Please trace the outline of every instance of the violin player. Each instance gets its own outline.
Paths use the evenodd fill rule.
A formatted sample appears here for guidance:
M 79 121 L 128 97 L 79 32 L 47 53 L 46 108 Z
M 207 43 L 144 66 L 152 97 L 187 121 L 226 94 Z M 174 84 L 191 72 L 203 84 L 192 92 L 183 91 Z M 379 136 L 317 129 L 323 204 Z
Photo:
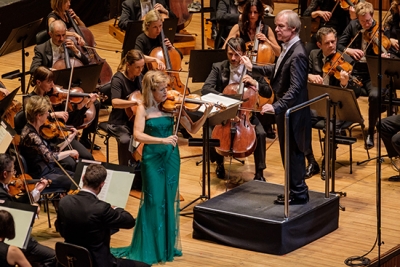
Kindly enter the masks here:
M 391 4 L 390 11 L 391 13 L 387 19 L 385 23 L 385 35 L 389 37 L 391 43 L 390 54 L 395 56 L 396 58 L 400 58 L 400 49 L 398 39 L 397 31 L 399 31 L 400 29 L 400 0 L 393 0 Z
M 57 60 L 65 58 L 63 44 L 65 42 L 70 58 L 74 57 L 78 60 L 84 65 L 88 65 L 89 61 L 88 59 L 75 44 L 71 39 L 65 38 L 67 37 L 66 33 L 67 29 L 65 23 L 60 20 L 55 20 L 50 24 L 49 31 L 50 39 L 42 44 L 36 45 L 34 49 L 35 54 L 32 60 L 32 63 L 29 71 L 33 74 L 37 67 L 41 66 L 45 66 L 51 69 Z
M 306 49 L 308 53 L 312 50 L 318 48 L 317 44 L 316 35 L 315 35 L 318 30 L 323 27 L 332 28 L 336 30 L 338 36 L 340 36 L 348 24 L 351 20 L 356 18 L 355 11 L 354 7 L 350 6 L 347 10 L 337 5 L 341 0 L 311 0 L 311 1 L 306 10 L 304 11 L 303 16 L 312 18 L 312 28 L 313 34 L 311 38 L 311 41 L 306 44 Z
M 54 75 L 52 71 L 46 67 L 42 66 L 37 68 L 32 77 L 32 81 L 31 83 L 34 87 L 33 91 L 29 94 L 27 96 L 24 100 L 25 103 L 28 98 L 34 95 L 43 96 L 48 96 L 52 95 L 55 86 L 53 80 Z M 85 108 L 80 111 L 72 112 L 68 112 L 64 111 L 65 104 L 58 105 L 60 106 L 55 106 L 49 114 L 48 120 L 58 126 L 57 120 L 59 120 L 66 125 L 70 117 L 80 117 L 84 116 Z M 85 147 L 81 142 L 74 138 L 71 142 L 71 147 L 78 152 L 79 158 L 90 160 L 94 160 L 93 156 Z M 63 167 L 71 171 L 75 171 L 76 163 L 74 159 L 70 157 L 68 157 L 60 161 Z M 64 136 L 61 135 L 48 141 L 54 145 L 58 145 L 60 139 L 64 139 Z M 97 95 L 93 94 L 88 94 L 91 95 L 91 104 L 95 101 Z M 87 127 L 82 131 L 82 135 L 88 132 Z M 65 136 L 66 139 L 69 136 Z
M 310 83 L 321 84 L 353 89 L 357 98 L 361 93 L 360 88 L 351 80 L 347 71 L 343 70 L 340 71 L 340 79 L 336 79 L 333 75 L 329 75 L 323 71 L 325 63 L 330 61 L 332 57 L 337 54 L 337 31 L 333 28 L 321 27 L 315 35 L 319 49 L 315 49 L 310 52 L 308 68 L 308 80 Z M 310 144 L 310 149 L 305 154 L 307 159 L 308 165 L 306 169 L 306 177 L 309 178 L 316 174 L 318 174 L 320 170 L 319 166 L 314 157 L 311 146 L 311 141 Z M 338 120 L 336 123 L 336 127 L 337 135 L 341 135 L 341 128 L 344 122 Z M 312 122 L 313 124 L 324 118 L 318 117 L 311 109 Z M 348 63 L 353 64 L 353 60 L 348 54 L 343 54 L 343 57 Z M 321 178 L 325 180 L 324 160 L 322 163 Z
M 52 267 L 56 267 L 56 259 L 54 250 L 37 242 L 31 235 L 28 241 L 27 248 L 22 250 L 29 263 L 35 266 Z M 14 167 L 15 158 L 14 158 L 8 154 L 0 153 L 0 200 L 13 201 L 20 201 L 20 199 L 11 196 L 8 192 L 8 185 L 11 179 L 15 173 L 15 165 Z M 42 192 L 47 185 L 47 180 L 43 180 L 35 186 L 35 190 L 39 192 L 39 197 L 41 190 Z M 36 193 L 31 196 L 35 198 Z
M 249 58 L 245 57 L 242 58 L 247 70 L 252 72 L 253 75 L 259 75 L 270 78 L 270 83 L 276 98 L 276 102 L 272 104 L 263 104 L 261 113 L 269 112 L 274 113 L 277 124 L 278 133 L 282 162 L 284 165 L 285 155 L 285 116 L 287 109 L 308 101 L 307 80 L 307 72 L 308 65 L 306 52 L 299 37 L 299 32 L 301 28 L 301 22 L 298 14 L 290 10 L 283 10 L 276 15 L 275 20 L 277 39 L 282 42 L 282 52 L 277 60 L 276 64 L 261 66 L 253 66 Z M 290 169 L 289 186 L 290 192 L 288 201 L 289 205 L 301 205 L 306 204 L 309 200 L 308 187 L 305 181 L 305 153 L 309 146 L 311 135 L 311 128 L 310 109 L 306 107 L 291 114 L 289 140 L 290 144 L 289 149 L 289 158 L 290 166 L 283 166 Z M 275 204 L 283 205 L 285 201 L 284 195 L 278 195 Z
M 62 20 L 66 25 L 67 29 L 71 29 L 73 26 L 73 22 L 70 21 L 66 14 L 67 11 L 71 18 L 76 22 L 77 26 L 85 27 L 84 23 L 76 14 L 70 7 L 71 3 L 71 0 L 50 0 L 51 4 L 52 12 L 49 13 L 47 17 L 47 23 L 46 28 L 49 33 L 50 26 L 53 21 L 58 20 Z M 79 45 L 83 46 L 85 43 L 82 37 L 78 33 L 71 31 L 67 30 L 66 35 L 74 37 L 77 41 Z
M 357 19 L 351 21 L 345 29 L 338 41 L 338 49 L 343 52 L 351 56 L 356 61 L 352 73 L 354 76 L 358 77 L 362 84 L 368 95 L 368 101 L 369 105 L 368 110 L 368 119 L 369 117 L 366 145 L 365 149 L 370 149 L 374 147 L 374 137 L 375 127 L 379 116 L 378 111 L 378 88 L 374 87 L 371 81 L 365 56 L 368 55 L 376 55 L 373 51 L 373 46 L 369 45 L 367 48 L 368 43 L 363 36 L 365 32 L 369 32 L 378 23 L 373 19 L 374 9 L 372 4 L 368 2 L 361 2 L 356 5 L 355 13 L 356 12 Z M 355 36 L 357 36 L 353 43 L 352 41 Z M 346 47 L 351 43 L 350 47 Z
M 125 31 L 129 22 L 142 20 L 144 15 L 143 11 L 145 11 L 147 7 L 142 7 L 143 2 L 139 0 L 126 0 L 122 2 L 122 11 L 121 15 L 119 19 L 118 26 L 120 29 Z M 166 16 L 170 18 L 176 18 L 176 15 L 170 11 L 168 4 L 163 0 L 156 0 L 153 9 Z
M 203 86 L 201 91 L 202 95 L 209 94 L 207 93 L 221 94 L 226 86 L 233 83 L 238 83 L 245 68 L 243 64 L 240 61 L 246 50 L 246 48 L 244 40 L 238 37 L 229 39 L 225 51 L 226 49 L 227 60 L 213 64 L 212 69 Z M 266 181 L 262 172 L 266 167 L 266 132 L 255 115 L 253 114 L 250 119 L 250 121 L 255 127 L 257 144 L 254 152 L 255 172 L 254 180 Z M 272 91 L 270 87 L 263 77 L 253 78 L 250 74 L 246 74 L 243 79 L 243 81 L 246 85 L 259 92 L 259 94 L 265 97 L 271 97 Z M 210 152 L 211 161 L 217 163 L 216 173 L 218 178 L 225 179 L 224 157 L 216 153 L 216 152 L 213 148 Z

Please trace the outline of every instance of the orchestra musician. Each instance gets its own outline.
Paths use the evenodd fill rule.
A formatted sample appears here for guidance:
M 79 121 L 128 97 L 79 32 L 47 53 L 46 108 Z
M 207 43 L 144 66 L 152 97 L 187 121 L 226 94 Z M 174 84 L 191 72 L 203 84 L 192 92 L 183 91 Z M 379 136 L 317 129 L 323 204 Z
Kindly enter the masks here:
M 367 41 L 363 37 L 363 33 L 368 31 L 375 26 L 377 22 L 373 19 L 374 11 L 372 4 L 368 2 L 361 2 L 356 5 L 356 13 L 357 19 L 351 21 L 345 29 L 338 41 L 338 49 L 351 56 L 356 62 L 353 69 L 352 74 L 358 77 L 362 84 L 368 95 L 368 101 L 369 105 L 368 110 L 368 115 L 369 121 L 368 128 L 368 132 L 365 149 L 371 149 L 374 145 L 374 133 L 376 124 L 379 116 L 378 111 L 378 88 L 373 86 L 369 75 L 368 68 L 365 55 L 374 55 L 372 44 L 367 47 Z M 351 43 L 350 48 L 346 47 Z M 353 41 L 354 36 L 357 38 Z
M 398 40 L 400 35 L 400 1 L 398 0 L 393 0 L 391 4 L 390 11 L 391 13 L 387 19 L 385 23 L 385 35 L 389 37 L 391 43 L 390 54 L 395 56 L 396 58 L 400 58 L 399 44 Z
M 222 37 L 226 39 L 233 26 L 239 22 L 240 11 L 239 13 L 238 6 L 244 7 L 242 6 L 247 2 L 244 0 L 239 1 L 231 0 L 222 0 L 218 2 L 216 14 L 216 20 L 218 24 L 218 33 L 217 37 Z M 216 39 L 214 48 L 217 49 L 221 48 L 223 44 L 222 39 Z
M 213 64 L 212 69 L 202 88 L 202 96 L 208 93 L 221 94 L 226 86 L 232 83 L 239 83 L 241 75 L 245 68 L 243 64 L 240 64 L 240 60 L 246 49 L 244 40 L 236 37 L 228 40 L 228 44 L 225 48 L 228 60 Z M 255 125 L 256 137 L 256 147 L 254 152 L 255 172 L 254 180 L 266 181 L 262 172 L 266 167 L 266 133 L 263 127 L 260 123 L 257 117 L 253 114 L 250 119 L 250 122 Z M 243 82 L 254 89 L 258 91 L 261 96 L 269 98 L 272 94 L 272 90 L 264 78 L 254 78 L 250 75 L 246 74 L 243 79 Z M 213 149 L 210 154 L 212 162 L 216 161 L 217 165 L 216 171 L 217 177 L 222 179 L 225 178 L 224 157 L 220 155 Z
M 392 115 L 381 120 L 381 124 L 380 130 L 381 128 L 380 136 L 386 148 L 387 153 L 389 158 L 391 158 L 392 162 L 395 166 L 394 166 L 398 171 L 400 167 L 398 161 L 400 154 L 400 115 Z M 400 175 L 389 178 L 389 180 L 394 181 L 400 181 Z
M 162 110 L 162 103 L 167 99 L 167 85 L 170 79 L 166 74 L 160 71 L 148 71 L 143 79 L 143 102 L 139 105 L 135 119 L 134 132 L 134 139 L 144 144 L 141 168 L 143 180 L 142 196 L 136 224 L 131 245 L 127 247 L 112 249 L 112 253 L 118 257 L 124 257 L 145 262 L 149 264 L 163 263 L 174 260 L 174 257 L 182 255 L 179 234 L 179 189 L 180 159 L 178 146 L 178 137 L 174 132 L 174 114 L 168 113 Z M 213 106 L 207 103 L 203 116 L 194 123 L 183 109 L 179 122 L 191 133 L 195 133 L 201 128 Z
M 55 20 L 50 24 L 49 31 L 50 39 L 42 44 L 35 46 L 34 51 L 35 54 L 32 60 L 30 71 L 32 74 L 40 66 L 45 66 L 51 69 L 57 60 L 65 58 L 64 54 L 65 52 L 62 46 L 64 42 L 71 58 L 74 57 L 78 60 L 82 62 L 83 65 L 88 65 L 89 61 L 88 59 L 75 44 L 72 39 L 67 38 L 66 34 L 67 30 L 66 26 L 64 22 L 60 20 Z
M 143 2 L 138 0 L 126 0 L 122 2 L 122 11 L 121 15 L 119 19 L 118 26 L 121 30 L 126 30 L 127 26 L 130 21 L 135 21 L 142 20 L 144 15 L 143 11 L 145 11 L 147 7 L 143 6 Z M 176 18 L 176 15 L 172 12 L 170 10 L 165 0 L 156 0 L 153 8 L 162 14 L 170 18 Z
M 127 99 L 132 93 L 137 91 L 141 92 L 142 86 L 142 72 L 145 62 L 143 53 L 138 50 L 129 50 L 122 59 L 118 67 L 117 71 L 114 75 L 111 81 L 111 99 L 113 107 L 109 117 L 108 126 L 108 130 L 118 138 L 118 159 L 120 165 L 128 165 L 133 162 L 133 158 L 129 148 L 131 141 L 133 126 L 133 121 L 129 119 L 125 111 L 126 108 L 130 108 L 141 103 L 141 99 L 129 100 Z
M 73 22 L 70 21 L 66 14 L 67 11 L 71 18 L 75 20 L 75 21 L 78 26 L 85 27 L 84 23 L 76 14 L 70 7 L 71 3 L 71 0 L 51 0 L 51 4 L 52 12 L 49 13 L 47 17 L 47 24 L 46 26 L 47 32 L 50 32 L 50 26 L 53 21 L 58 20 L 62 20 L 66 25 L 67 29 L 71 29 L 73 26 Z M 79 34 L 74 31 L 67 30 L 66 35 L 75 37 L 79 45 L 83 46 L 85 43 L 83 39 Z
M 320 48 L 311 51 L 309 56 L 308 73 L 308 81 L 311 83 L 321 84 L 353 89 L 357 98 L 360 94 L 360 88 L 349 79 L 349 73 L 344 70 L 340 70 L 340 79 L 336 79 L 333 75 L 329 75 L 323 72 L 324 64 L 331 61 L 332 56 L 336 55 L 337 51 L 337 33 L 335 29 L 326 27 L 321 27 L 315 35 L 317 42 L 317 46 Z M 310 149 L 305 153 L 308 163 L 306 170 L 306 177 L 309 178 L 316 174 L 318 174 L 320 170 L 319 166 L 314 157 L 311 146 L 311 141 L 310 143 Z M 336 120 L 336 127 L 337 135 L 341 135 L 341 128 L 344 121 Z M 312 122 L 313 124 L 324 118 L 322 118 L 317 116 L 313 110 L 311 110 L 312 114 Z M 352 64 L 353 62 L 352 58 L 347 54 L 343 54 L 343 58 L 349 63 Z M 323 159 L 321 167 L 322 166 L 321 176 L 324 181 L 325 178 L 324 161 Z
M 31 267 L 31 264 L 27 260 L 22 252 L 18 247 L 4 243 L 5 239 L 11 240 L 15 238 L 16 233 L 15 232 L 15 225 L 13 217 L 8 211 L 4 210 L 0 210 L 0 266 L 7 267 L 11 267 L 17 265 L 21 267 Z
M 239 37 L 243 39 L 245 43 L 249 42 L 253 42 L 256 38 L 262 42 L 265 42 L 271 46 L 275 56 L 279 56 L 281 49 L 277 42 L 274 34 L 271 28 L 263 23 L 264 13 L 264 7 L 261 0 L 250 0 L 245 3 L 243 10 L 243 15 L 242 13 L 239 19 L 239 23 L 233 26 L 226 40 L 235 37 Z M 261 27 L 260 32 L 256 35 L 256 29 L 261 21 Z M 224 44 L 224 49 L 227 44 Z
M 56 267 L 56 259 L 54 250 L 48 247 L 39 244 L 31 235 L 28 241 L 27 248 L 22 250 L 29 263 L 35 266 Z M 18 198 L 12 197 L 9 193 L 8 185 L 11 179 L 15 174 L 15 165 L 14 167 L 15 158 L 14 158 L 8 154 L 3 154 L 3 152 L 0 156 L 0 200 L 15 201 L 22 201 Z M 34 191 L 38 191 L 39 195 L 32 191 L 32 197 L 36 198 L 36 195 L 39 196 L 41 191 L 45 189 L 47 185 L 47 180 L 43 179 L 41 182 L 36 185 Z M 6 228 L 0 227 L 3 231 Z M 36 200 L 37 202 L 38 196 Z
M 46 140 L 39 135 L 40 128 L 48 118 L 50 109 L 51 109 L 49 100 L 41 96 L 35 95 L 28 98 L 25 109 L 26 118 L 28 122 L 21 132 L 20 152 L 25 159 L 28 167 L 27 173 L 34 179 L 39 179 L 43 177 L 52 180 L 50 187 L 66 191 L 70 190 L 71 184 L 71 180 L 55 162 L 70 157 L 77 158 L 79 155 L 75 149 L 62 151 L 75 137 L 77 131 L 75 130 L 70 134 L 66 140 L 59 145 L 58 150 L 54 150 Z M 74 173 L 68 170 L 64 170 L 70 175 L 68 176 L 73 177 Z
M 44 66 L 39 66 L 36 70 L 32 77 L 32 85 L 34 88 L 32 92 L 26 96 L 30 97 L 34 95 L 45 96 L 50 96 L 53 94 L 55 86 L 53 80 L 54 75 L 52 71 Z M 83 117 L 87 108 L 85 107 L 80 110 L 73 111 L 69 112 L 64 111 L 65 104 L 61 104 L 53 108 L 54 112 L 53 111 L 49 113 L 49 121 L 57 126 L 58 126 L 58 122 L 55 120 L 60 120 L 64 124 L 68 124 L 70 117 L 73 122 L 74 117 L 79 118 Z M 71 146 L 78 151 L 79 158 L 90 160 L 94 160 L 93 156 L 85 147 L 81 142 L 74 138 L 71 142 Z M 76 166 L 76 162 L 71 157 L 67 157 L 61 161 L 62 165 L 69 170 L 74 171 Z M 58 144 L 59 139 L 64 139 L 65 136 L 61 135 L 61 136 L 55 138 L 55 140 L 49 140 L 49 142 L 54 144 Z M 88 131 L 86 127 L 82 132 L 81 138 L 87 139 Z M 96 98 L 96 94 L 90 94 L 90 102 L 92 105 Z M 26 97 L 24 101 L 28 100 Z
M 265 104 L 262 108 L 262 113 L 267 112 L 274 113 L 277 124 L 281 155 L 283 164 L 285 157 L 285 131 L 289 130 L 289 159 L 290 165 L 284 167 L 290 169 L 289 186 L 290 192 L 288 201 L 290 205 L 300 205 L 309 202 L 308 187 L 305 182 L 305 152 L 309 147 L 311 135 L 311 128 L 310 109 L 307 107 L 292 113 L 290 119 L 290 128 L 286 130 L 285 123 L 285 114 L 287 109 L 308 101 L 307 80 L 307 57 L 305 49 L 302 44 L 299 37 L 299 32 L 301 28 L 301 22 L 297 13 L 290 10 L 283 10 L 276 15 L 275 20 L 277 39 L 283 42 L 282 47 L 282 52 L 275 65 L 257 66 L 253 66 L 249 58 L 243 57 L 242 59 L 248 71 L 252 71 L 253 75 L 261 75 L 270 78 L 270 83 L 275 95 L 277 101 L 272 104 Z M 284 195 L 279 195 L 274 203 L 283 205 L 285 201 Z
M 121 267 L 146 267 L 151 266 L 144 263 L 127 259 L 115 258 L 110 252 L 110 233 L 119 228 L 129 229 L 135 226 L 135 220 L 130 213 L 119 207 L 115 207 L 97 198 L 97 197 L 104 185 L 107 176 L 107 172 L 104 166 L 97 164 L 90 164 L 87 168 L 85 174 L 82 179 L 83 187 L 76 195 L 69 195 L 62 198 L 59 205 L 59 214 L 58 218 L 60 227 L 60 233 L 66 242 L 76 245 L 85 247 L 90 252 L 93 265 L 93 267 L 108 267 L 112 266 Z M 84 208 L 76 208 L 78 207 L 86 207 Z M 143 248 L 135 248 L 140 250 Z
M 329 0 L 311 0 L 311 1 L 307 8 L 302 15 L 305 17 L 311 17 L 313 20 L 313 24 L 317 25 L 315 28 L 315 33 L 322 27 L 332 28 L 336 30 L 338 36 L 340 36 L 348 24 L 352 19 L 356 19 L 355 11 L 354 7 L 350 6 L 347 11 L 336 4 L 341 1 Z M 306 49 L 308 53 L 314 49 L 318 49 L 316 42 L 317 42 L 315 34 L 312 34 L 311 41 L 306 44 Z

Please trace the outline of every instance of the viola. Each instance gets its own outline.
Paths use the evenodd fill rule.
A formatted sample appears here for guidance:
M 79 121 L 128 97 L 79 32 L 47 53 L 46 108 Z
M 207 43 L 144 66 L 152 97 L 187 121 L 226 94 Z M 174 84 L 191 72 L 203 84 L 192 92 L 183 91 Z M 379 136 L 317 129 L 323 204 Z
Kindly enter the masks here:
M 349 73 L 349 78 L 359 86 L 361 87 L 363 84 L 357 78 L 350 74 L 353 68 L 353 66 L 343 58 L 343 55 L 339 52 L 337 52 L 333 57 L 325 63 L 322 69 L 323 72 L 330 76 L 334 75 L 336 79 L 340 80 L 340 71 L 344 70 L 345 71 Z
M 73 29 L 68 29 L 68 31 L 75 32 L 81 36 L 85 42 L 85 46 L 89 60 L 90 64 L 98 64 L 103 63 L 103 64 L 99 79 L 99 85 L 103 85 L 110 82 L 113 75 L 112 70 L 110 66 L 105 59 L 103 59 L 99 56 L 94 48 L 96 45 L 93 34 L 88 28 L 77 25 L 74 19 L 70 16 L 69 12 L 65 12 L 66 17 L 70 20 L 73 26 Z
M 8 192 L 12 197 L 17 195 L 21 193 L 27 193 L 32 191 L 35 189 L 36 183 L 40 183 L 43 179 L 33 179 L 30 175 L 26 174 L 22 174 L 18 176 L 13 175 L 8 186 L 9 191 Z M 52 180 L 48 180 L 48 184 L 51 184 Z
M 224 125 L 216 125 L 212 132 L 212 138 L 220 140 L 220 147 L 216 147 L 216 152 L 223 156 L 226 156 L 242 158 L 246 157 L 252 154 L 256 146 L 256 137 L 255 126 L 250 123 L 250 110 L 253 110 L 257 101 L 257 93 L 254 89 L 245 87 L 245 86 L 242 80 L 246 72 L 244 68 L 240 83 L 233 83 L 224 88 L 223 94 L 231 95 L 242 94 L 242 98 L 244 101 L 241 106 L 236 117 L 229 120 L 229 122 Z
M 165 112 L 174 113 L 178 111 L 179 106 L 183 103 L 186 110 L 193 112 L 197 111 L 201 106 L 203 104 L 207 102 L 203 101 L 202 101 L 200 96 L 201 95 L 193 94 L 186 95 L 184 99 L 182 94 L 175 90 L 169 90 L 171 91 L 167 91 L 167 97 L 165 101 L 160 105 L 161 110 Z M 218 104 L 212 104 L 216 107 L 220 109 L 225 109 L 226 107 L 222 105 Z
M 179 53 L 174 49 L 168 49 L 164 42 L 165 36 L 162 29 L 159 36 L 161 43 L 161 47 L 156 47 L 150 52 L 149 56 L 154 57 L 164 62 L 166 67 L 167 73 L 170 78 L 170 81 L 168 85 L 168 90 L 176 90 L 183 94 L 185 86 L 181 81 L 179 76 L 179 72 L 181 69 L 181 58 Z M 154 69 L 155 71 L 157 68 L 157 64 L 152 62 L 148 64 L 148 69 L 150 70 Z
M 389 49 L 390 49 L 391 45 L 390 39 L 385 36 L 383 32 L 380 28 L 379 24 L 375 23 L 377 24 L 374 26 L 369 30 L 364 31 L 363 34 L 363 39 L 368 43 L 367 48 L 372 42 L 374 54 L 378 55 L 379 53 L 379 47 L 381 47 L 381 51 L 386 54 L 387 54 Z M 379 34 L 381 34 L 382 42 L 382 44 L 380 44 L 379 39 Z

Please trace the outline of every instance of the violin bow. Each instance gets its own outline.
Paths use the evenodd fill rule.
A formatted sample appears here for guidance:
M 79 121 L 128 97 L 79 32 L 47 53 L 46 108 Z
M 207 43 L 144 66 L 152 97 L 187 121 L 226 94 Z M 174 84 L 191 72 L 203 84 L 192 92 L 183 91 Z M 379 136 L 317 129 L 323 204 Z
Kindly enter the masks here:
M 179 113 L 177 117 L 177 119 L 175 131 L 175 135 L 177 135 L 182 114 L 183 110 L 183 108 L 185 100 L 187 88 L 189 77 L 189 75 L 187 75 L 187 77 L 183 93 L 181 107 L 180 105 Z
M 54 119 L 56 123 L 56 125 L 61 133 L 65 142 L 67 142 L 68 147 L 70 150 L 74 150 L 73 149 L 70 143 L 68 142 L 67 137 L 68 136 L 65 136 L 64 132 L 61 128 L 61 125 L 60 125 L 58 120 L 55 115 L 54 115 Z M 52 105 L 50 105 L 51 111 L 54 114 L 55 114 L 55 112 Z M 47 95 L 46 97 L 48 97 Z
M 25 186 L 28 196 L 31 205 L 35 204 L 34 203 L 33 198 L 30 193 L 28 189 L 28 185 L 27 185 L 25 177 L 25 173 L 26 173 L 23 165 L 20 158 L 19 154 L 20 154 L 16 145 L 13 139 L 13 145 L 15 152 L 17 156 L 17 160 L 20 167 L 21 173 L 21 174 L 23 177 L 23 179 L 22 180 Z
M 71 181 L 80 191 L 81 188 L 73 179 L 68 173 L 62 166 L 57 159 L 53 156 L 52 156 L 54 161 L 64 173 Z

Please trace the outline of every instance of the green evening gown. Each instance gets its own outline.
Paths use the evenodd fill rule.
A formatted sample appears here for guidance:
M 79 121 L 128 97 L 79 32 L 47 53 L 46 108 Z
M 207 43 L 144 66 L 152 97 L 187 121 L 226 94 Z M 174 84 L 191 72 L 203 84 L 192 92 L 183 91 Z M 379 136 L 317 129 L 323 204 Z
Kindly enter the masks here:
M 150 264 L 173 261 L 174 256 L 182 256 L 179 233 L 179 197 L 178 188 L 179 182 L 180 162 L 179 149 L 171 145 L 155 144 L 145 144 L 143 148 L 141 170 L 143 179 L 142 186 L 142 195 L 137 219 L 132 242 L 130 246 L 119 248 L 112 248 L 111 251 L 117 258 L 124 257 L 130 259 L 140 261 Z M 146 120 L 144 132 L 152 136 L 159 137 L 167 137 L 171 135 L 173 131 L 174 123 L 173 117 L 159 117 Z

